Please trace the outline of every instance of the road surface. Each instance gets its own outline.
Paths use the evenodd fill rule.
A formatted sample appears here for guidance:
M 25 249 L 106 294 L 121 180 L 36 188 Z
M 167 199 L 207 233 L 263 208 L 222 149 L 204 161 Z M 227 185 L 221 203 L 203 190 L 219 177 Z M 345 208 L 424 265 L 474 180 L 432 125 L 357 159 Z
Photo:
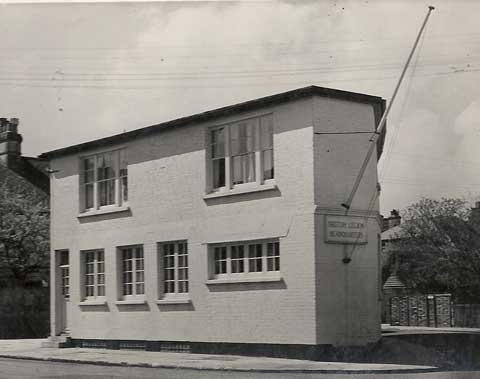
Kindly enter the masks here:
M 63 363 L 0 358 L 0 379 L 46 379 L 50 378 L 81 379 L 134 379 L 138 378 L 147 379 L 157 378 L 162 379 L 186 379 L 190 378 L 199 379 L 306 379 L 415 379 L 480 379 L 480 372 L 451 372 L 408 374 L 335 374 L 253 373 L 210 371 L 193 370 L 127 367 L 114 367 L 85 364 Z

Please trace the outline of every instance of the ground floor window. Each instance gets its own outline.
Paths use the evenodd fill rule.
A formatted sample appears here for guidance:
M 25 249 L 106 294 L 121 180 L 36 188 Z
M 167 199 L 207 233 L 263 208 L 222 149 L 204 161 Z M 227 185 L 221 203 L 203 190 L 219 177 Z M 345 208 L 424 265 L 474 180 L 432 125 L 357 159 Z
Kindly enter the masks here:
M 121 264 L 121 285 L 123 297 L 127 297 L 143 296 L 145 292 L 144 257 L 143 246 L 128 246 L 126 247 L 120 247 L 119 249 Z
M 99 250 L 82 251 L 83 258 L 84 274 L 84 287 L 83 291 L 85 299 L 90 299 L 105 296 L 105 270 L 104 251 L 99 249 Z
M 177 242 L 158 243 L 159 263 L 161 266 L 159 271 L 163 274 L 161 277 L 161 288 L 165 296 L 177 294 L 185 294 L 189 292 L 188 261 L 188 245 L 186 241 L 175 241 Z
M 280 245 L 278 240 L 255 240 L 257 241 L 239 242 L 233 242 L 221 244 L 214 244 L 210 246 L 210 250 L 211 278 L 224 278 L 240 276 L 249 276 L 257 274 L 280 271 Z

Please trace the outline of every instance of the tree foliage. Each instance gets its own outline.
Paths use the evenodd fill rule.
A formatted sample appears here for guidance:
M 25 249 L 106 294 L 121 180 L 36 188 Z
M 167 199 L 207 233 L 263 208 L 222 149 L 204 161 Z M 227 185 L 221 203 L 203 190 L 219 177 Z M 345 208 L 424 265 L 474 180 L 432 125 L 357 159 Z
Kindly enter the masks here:
M 439 200 L 424 199 L 406 209 L 403 213 L 403 222 L 398 238 L 395 242 L 387 264 L 390 268 L 395 270 L 400 279 L 409 287 L 415 288 L 424 293 L 447 292 L 452 293 L 457 301 L 480 302 L 480 220 L 472 212 L 466 201 L 462 199 L 448 199 L 444 198 Z
M 45 194 L 26 182 L 12 175 L 1 178 L 0 183 L 0 266 L 3 270 L 2 274 L 9 276 L 19 285 L 24 285 L 30 274 L 47 269 L 49 260 L 49 215 L 48 198 Z

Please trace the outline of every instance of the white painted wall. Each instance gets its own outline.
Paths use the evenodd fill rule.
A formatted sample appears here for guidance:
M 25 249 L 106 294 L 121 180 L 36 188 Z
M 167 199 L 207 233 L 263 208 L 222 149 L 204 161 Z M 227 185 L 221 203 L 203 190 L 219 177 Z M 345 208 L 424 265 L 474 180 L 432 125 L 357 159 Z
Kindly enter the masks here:
M 336 345 L 360 345 L 378 340 L 380 336 L 380 310 L 378 280 L 379 270 L 378 257 L 379 253 L 377 235 L 381 231 L 378 223 L 377 170 L 377 155 L 374 151 L 354 198 L 348 216 L 362 216 L 367 223 L 368 241 L 366 245 L 346 246 L 337 244 L 325 243 L 325 215 L 345 215 L 345 209 L 341 206 L 348 198 L 369 148 L 371 133 L 361 134 L 347 134 L 362 131 L 374 132 L 375 126 L 373 107 L 367 104 L 355 103 L 340 100 L 315 97 L 314 118 L 314 129 L 316 133 L 314 137 L 314 194 L 316 207 L 315 221 L 316 246 L 315 251 L 317 286 L 317 337 L 319 341 Z M 341 261 L 345 254 L 352 259 L 347 265 Z M 343 133 L 341 134 L 321 134 L 323 133 Z
M 339 128 L 374 129 L 372 106 L 322 98 L 307 98 L 255 112 L 219 119 L 214 122 L 185 126 L 138 138 L 126 144 L 129 158 L 129 203 L 131 215 L 112 214 L 79 220 L 79 155 L 71 155 L 52 160 L 51 167 L 58 171 L 52 181 L 52 250 L 70 249 L 71 292 L 69 329 L 73 338 L 160 340 L 177 340 L 209 342 L 315 344 L 352 342 L 363 343 L 378 338 L 377 307 L 375 254 L 376 224 L 372 221 L 369 226 L 369 244 L 356 253 L 349 267 L 349 306 L 356 319 L 350 319 L 348 333 L 338 316 L 343 311 L 341 299 L 344 294 L 343 266 L 339 253 L 341 246 L 323 244 L 321 209 L 335 207 L 349 188 L 361 150 L 366 149 L 359 137 L 316 137 L 313 130 L 335 130 Z M 275 175 L 278 191 L 259 192 L 205 200 L 206 176 L 206 131 L 207 127 L 272 110 L 275 122 L 274 139 Z M 265 283 L 208 285 L 207 243 L 264 238 L 280 237 L 282 283 Z M 158 284 L 156 242 L 188 239 L 191 305 L 158 305 L 154 302 L 161 296 Z M 144 244 L 147 305 L 118 306 L 114 303 L 118 298 L 116 264 L 116 246 Z M 80 251 L 90 249 L 105 249 L 107 306 L 80 307 Z M 364 199 L 376 182 L 376 165 L 374 161 L 368 168 L 367 184 L 361 186 L 359 199 L 354 202 L 356 208 L 364 209 Z M 109 151 L 120 146 L 108 146 Z

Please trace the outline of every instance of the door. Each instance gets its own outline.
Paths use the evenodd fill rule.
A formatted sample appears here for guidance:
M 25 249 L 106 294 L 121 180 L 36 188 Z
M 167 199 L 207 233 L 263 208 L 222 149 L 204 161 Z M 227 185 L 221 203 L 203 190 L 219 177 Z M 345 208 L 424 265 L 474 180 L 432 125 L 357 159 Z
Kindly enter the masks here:
M 68 326 L 69 310 L 70 286 L 70 280 L 69 251 L 65 250 L 59 252 L 59 271 L 60 287 L 60 307 L 59 318 L 60 334 L 69 334 Z

